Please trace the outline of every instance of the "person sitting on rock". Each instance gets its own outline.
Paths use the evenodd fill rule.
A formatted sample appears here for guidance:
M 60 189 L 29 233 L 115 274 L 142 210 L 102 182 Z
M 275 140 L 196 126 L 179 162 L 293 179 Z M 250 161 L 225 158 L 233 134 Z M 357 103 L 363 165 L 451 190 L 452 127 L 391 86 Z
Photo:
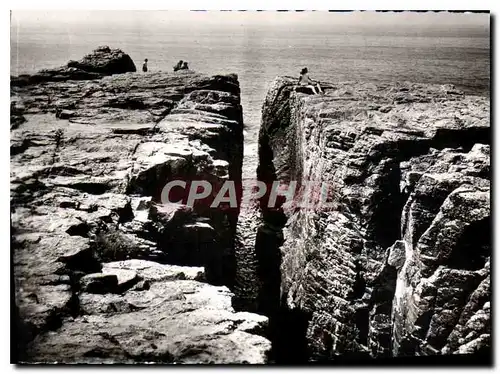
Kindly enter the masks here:
M 184 62 L 181 68 L 179 69 L 184 70 L 189 70 L 188 63 L 189 62 Z
M 147 72 L 148 70 L 147 64 L 148 60 L 149 59 L 145 59 L 142 67 L 143 72 Z
M 215 92 L 209 91 L 206 97 L 205 97 L 198 102 L 201 103 L 209 103 L 211 104 L 216 102 L 219 101 L 219 97 L 218 96 Z
M 298 85 L 306 87 L 312 90 L 314 94 L 322 94 L 323 92 L 318 81 L 313 81 L 308 75 L 308 71 L 307 67 L 306 67 L 301 70 Z
M 184 61 L 180 60 L 179 61 L 173 68 L 174 72 L 180 70 L 182 68 L 183 62 Z

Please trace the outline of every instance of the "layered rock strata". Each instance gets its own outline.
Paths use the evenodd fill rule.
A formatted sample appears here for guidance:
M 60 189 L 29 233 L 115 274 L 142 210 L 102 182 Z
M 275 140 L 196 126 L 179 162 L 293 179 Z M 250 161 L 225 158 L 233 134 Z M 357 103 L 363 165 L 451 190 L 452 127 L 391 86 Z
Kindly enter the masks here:
M 239 83 L 235 75 L 209 77 L 192 72 L 166 73 L 123 73 L 133 68 L 107 70 L 110 64 L 100 64 L 100 54 L 113 54 L 120 61 L 127 59 L 120 53 L 102 49 L 69 67 L 98 72 L 91 80 L 73 76 L 42 82 L 37 78 L 23 77 L 23 85 L 14 79 L 11 90 L 11 233 L 15 303 L 13 307 L 17 346 L 13 348 L 21 362 L 114 363 L 150 362 L 173 363 L 265 363 L 271 342 L 264 337 L 268 318 L 248 313 L 235 313 L 231 305 L 231 288 L 234 281 L 234 242 L 238 212 L 207 206 L 217 191 L 217 186 L 227 180 L 241 181 L 243 130 Z M 188 187 L 175 193 L 177 203 L 163 203 L 162 192 L 164 185 L 171 180 L 207 180 L 215 187 L 211 196 L 193 206 L 186 206 Z
M 489 99 L 477 96 L 466 96 L 454 87 L 405 83 L 378 84 L 362 83 L 336 83 L 327 87 L 325 96 L 295 92 L 293 78 L 279 77 L 271 84 L 264 105 L 259 141 L 259 179 L 269 184 L 275 179 L 288 187 L 297 180 L 297 191 L 308 182 L 325 183 L 327 190 L 323 206 L 302 208 L 297 206 L 267 207 L 269 195 L 261 200 L 264 223 L 258 231 L 256 249 L 262 283 L 258 298 L 259 310 L 272 318 L 276 354 L 284 361 L 290 361 L 290 351 L 304 360 L 327 361 L 343 358 L 413 356 L 470 353 L 488 353 L 490 348 L 490 264 L 491 248 Z

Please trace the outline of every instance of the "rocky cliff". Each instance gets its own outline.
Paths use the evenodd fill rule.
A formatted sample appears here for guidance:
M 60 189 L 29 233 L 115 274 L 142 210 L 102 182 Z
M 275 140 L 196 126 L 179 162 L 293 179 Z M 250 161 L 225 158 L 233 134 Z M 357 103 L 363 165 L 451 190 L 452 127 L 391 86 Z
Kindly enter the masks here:
M 323 183 L 328 187 L 323 205 L 312 208 L 268 208 L 266 196 L 260 201 L 265 223 L 258 230 L 256 249 L 262 283 L 259 292 L 259 309 L 271 318 L 276 355 L 283 361 L 299 360 L 330 361 L 340 357 L 373 358 L 471 353 L 490 353 L 490 265 L 491 243 L 490 182 L 490 110 L 488 98 L 465 95 L 454 87 L 401 83 L 387 84 L 337 83 L 327 87 L 325 96 L 295 92 L 292 78 L 280 77 L 271 84 L 264 104 L 260 134 L 258 178 L 269 184 L 275 179 L 289 187 L 297 180 L 297 191 L 309 181 Z
M 209 77 L 192 72 L 137 74 L 130 58 L 119 51 L 101 48 L 79 62 L 70 62 L 67 67 L 11 80 L 11 244 L 15 298 L 12 314 L 15 322 L 16 359 L 23 362 L 112 363 L 152 362 L 171 363 L 265 363 L 271 343 L 265 338 L 267 317 L 233 310 L 229 288 L 234 280 L 234 242 L 238 212 L 209 207 L 205 204 L 185 205 L 187 191 L 177 193 L 180 204 L 161 204 L 162 188 L 171 180 L 208 180 L 215 186 L 226 180 L 241 181 L 243 130 L 239 83 L 235 75 Z

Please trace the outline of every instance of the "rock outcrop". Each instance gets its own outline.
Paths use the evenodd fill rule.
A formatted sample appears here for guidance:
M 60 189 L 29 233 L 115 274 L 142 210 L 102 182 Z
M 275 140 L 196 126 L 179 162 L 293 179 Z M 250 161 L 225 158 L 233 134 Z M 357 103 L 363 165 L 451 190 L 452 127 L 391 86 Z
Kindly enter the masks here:
M 322 204 L 320 188 L 307 195 L 321 204 L 305 208 L 290 205 L 269 209 L 266 196 L 260 201 L 265 223 L 258 231 L 256 248 L 262 284 L 258 298 L 259 310 L 271 318 L 275 353 L 281 361 L 290 362 L 290 357 L 322 362 L 345 358 L 374 358 L 490 352 L 490 283 L 491 229 L 490 194 L 490 109 L 488 98 L 465 95 L 453 87 L 405 83 L 377 84 L 347 82 L 332 84 L 323 96 L 294 92 L 292 78 L 280 77 L 271 84 L 264 106 L 260 133 L 258 178 L 268 184 L 276 180 L 289 187 L 297 180 L 297 192 L 309 182 L 324 183 L 326 190 Z
M 267 317 L 244 312 L 234 313 L 231 304 L 231 294 L 227 287 L 217 287 L 194 280 L 203 275 L 202 268 L 179 267 L 141 260 L 127 260 L 119 262 L 103 264 L 104 276 L 124 281 L 131 282 L 131 287 L 123 293 L 113 292 L 102 293 L 103 287 L 96 288 L 97 293 L 87 289 L 79 293 L 78 300 L 81 311 L 79 316 L 68 318 L 59 329 L 39 335 L 29 347 L 27 353 L 33 361 L 68 363 L 147 363 L 252 363 L 264 363 L 271 343 L 261 335 L 266 331 Z
M 136 70 L 135 64 L 129 56 L 119 49 L 112 49 L 107 46 L 102 46 L 95 49 L 91 54 L 84 56 L 80 61 L 69 61 L 67 66 L 79 69 L 85 71 L 99 73 L 107 75 L 118 74 L 130 72 L 135 72 Z
M 11 86 L 22 86 L 47 82 L 51 82 L 71 80 L 82 80 L 97 79 L 107 75 L 118 74 L 137 71 L 135 65 L 130 56 L 119 49 L 112 49 L 107 46 L 101 46 L 96 49 L 90 54 L 78 61 L 71 60 L 64 66 L 53 69 L 44 69 L 32 75 L 22 75 L 15 77 L 11 77 Z
M 234 280 L 234 242 L 238 212 L 209 207 L 205 204 L 185 205 L 188 187 L 177 194 L 179 203 L 161 203 L 162 188 L 171 180 L 208 180 L 215 186 L 227 180 L 241 181 L 243 129 L 238 80 L 235 75 L 209 77 L 192 72 L 106 75 L 133 70 L 122 51 L 100 49 L 69 68 L 93 73 L 92 80 L 69 78 L 48 82 L 29 77 L 11 87 L 11 155 L 11 233 L 15 294 L 14 315 L 18 360 L 25 362 L 112 363 L 151 362 L 186 363 L 265 363 L 271 342 L 265 337 L 267 317 L 247 313 L 235 313 L 231 306 L 231 287 Z

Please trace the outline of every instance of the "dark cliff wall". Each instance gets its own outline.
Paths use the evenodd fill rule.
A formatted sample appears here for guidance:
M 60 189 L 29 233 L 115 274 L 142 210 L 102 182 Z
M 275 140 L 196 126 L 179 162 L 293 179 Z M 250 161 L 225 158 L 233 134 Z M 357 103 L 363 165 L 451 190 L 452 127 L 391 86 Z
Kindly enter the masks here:
M 330 360 L 336 357 L 379 357 L 476 352 L 489 348 L 489 257 L 491 253 L 490 233 L 489 104 L 486 98 L 465 96 L 453 87 L 412 84 L 396 84 L 378 85 L 354 83 L 334 84 L 323 97 L 293 92 L 293 79 L 277 78 L 271 85 L 264 104 L 260 136 L 258 178 L 268 183 L 275 179 L 286 183 L 295 179 L 300 187 L 306 181 L 327 182 L 329 208 L 269 209 L 264 198 L 261 204 L 265 223 L 260 229 L 256 249 L 262 273 L 260 308 L 272 318 L 278 314 L 294 315 L 299 335 L 304 334 L 297 348 L 312 360 Z

